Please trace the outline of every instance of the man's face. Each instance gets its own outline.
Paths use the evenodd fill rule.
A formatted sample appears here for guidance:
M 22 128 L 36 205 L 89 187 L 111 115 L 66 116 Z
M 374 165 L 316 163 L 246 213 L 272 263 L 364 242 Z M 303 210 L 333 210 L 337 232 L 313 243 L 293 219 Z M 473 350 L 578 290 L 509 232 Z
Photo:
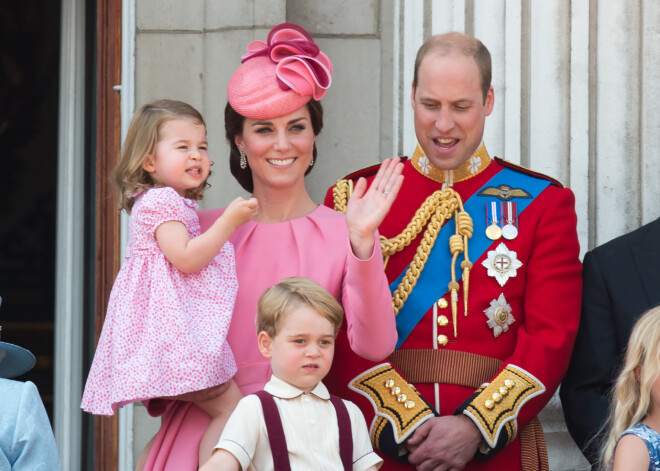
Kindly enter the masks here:
M 481 143 L 483 137 L 485 118 L 492 112 L 494 101 L 494 94 L 492 86 L 488 91 L 485 102 L 482 94 L 479 70 L 474 58 L 458 53 L 451 53 L 445 56 L 440 56 L 431 51 L 423 60 L 419 68 L 417 88 L 413 87 L 411 100 L 414 113 L 415 132 L 419 143 L 427 156 L 435 167 L 442 170 L 457 169 L 471 156 Z

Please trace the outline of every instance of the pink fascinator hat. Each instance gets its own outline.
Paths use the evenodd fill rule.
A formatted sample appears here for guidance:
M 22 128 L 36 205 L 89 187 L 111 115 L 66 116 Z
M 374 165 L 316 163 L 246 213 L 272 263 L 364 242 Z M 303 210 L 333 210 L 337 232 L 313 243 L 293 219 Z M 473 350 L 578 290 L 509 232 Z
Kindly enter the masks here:
M 242 56 L 242 63 L 231 77 L 227 90 L 228 100 L 233 109 L 244 117 L 256 119 L 271 119 L 288 114 L 300 108 L 311 99 L 320 100 L 325 94 L 331 83 L 332 65 L 330 60 L 319 48 L 307 31 L 298 25 L 290 23 L 283 23 L 274 27 L 269 33 L 266 42 L 257 40 L 247 44 L 247 53 Z

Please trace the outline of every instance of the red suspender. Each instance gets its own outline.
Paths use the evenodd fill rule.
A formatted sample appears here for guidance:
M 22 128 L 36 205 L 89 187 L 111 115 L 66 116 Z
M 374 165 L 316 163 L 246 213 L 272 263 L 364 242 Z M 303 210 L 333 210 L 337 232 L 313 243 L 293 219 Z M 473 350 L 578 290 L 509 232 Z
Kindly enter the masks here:
M 273 457 L 275 471 L 291 471 L 286 440 L 278 409 L 272 395 L 263 390 L 255 393 L 261 401 L 270 445 Z
M 340 457 L 345 471 L 352 471 L 353 447 L 353 441 L 351 423 L 347 408 L 343 401 L 338 396 L 331 395 L 330 400 L 334 406 L 337 415 L 339 438 Z
M 274 466 L 275 471 L 291 471 L 286 441 L 281 420 L 277 406 L 271 394 L 264 391 L 260 391 L 255 393 L 260 399 L 262 406 L 270 445 L 273 456 Z M 341 399 L 331 394 L 330 400 L 336 410 L 339 435 L 339 448 L 341 460 L 345 471 L 352 471 L 352 463 L 353 447 L 351 423 L 347 408 Z

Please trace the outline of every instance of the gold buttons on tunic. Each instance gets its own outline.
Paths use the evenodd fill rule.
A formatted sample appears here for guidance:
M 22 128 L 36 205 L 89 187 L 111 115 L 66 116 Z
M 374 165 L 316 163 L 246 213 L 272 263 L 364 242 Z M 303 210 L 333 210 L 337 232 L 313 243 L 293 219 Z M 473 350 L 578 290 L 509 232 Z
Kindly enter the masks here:
M 438 345 L 441 346 L 445 346 L 448 342 L 448 337 L 445 335 L 439 335 L 437 338 Z
M 405 402 L 404 407 L 408 409 L 411 409 L 415 407 L 415 402 L 411 400 L 409 400 Z
M 512 389 L 515 385 L 515 384 L 514 380 L 510 379 L 506 379 L 504 382 L 505 387 L 508 389 Z
M 392 388 L 395 384 L 394 380 L 390 379 L 388 379 L 384 382 L 384 386 L 389 389 L 390 388 Z
M 442 298 L 440 298 L 437 302 L 438 307 L 442 309 L 444 309 L 448 307 L 448 302 L 446 299 Z
M 506 396 L 508 394 L 508 390 L 505 386 L 501 386 L 499 389 L 499 393 L 503 396 Z
M 502 398 L 502 396 L 500 393 L 496 392 L 492 395 L 493 402 L 494 400 L 496 404 L 497 403 L 501 402 Z
M 407 398 L 406 394 L 402 393 L 397 396 L 397 402 L 404 403 L 407 399 Z
M 485 409 L 491 410 L 494 408 L 495 404 L 493 400 L 489 399 L 485 401 L 484 406 L 487 408 Z
M 448 321 L 449 322 L 447 317 L 443 315 L 442 315 L 438 317 L 437 322 L 440 327 L 444 327 L 448 325 Z
M 399 387 L 398 386 L 394 386 L 391 390 L 391 393 L 394 397 L 395 396 L 399 395 L 401 391 Z

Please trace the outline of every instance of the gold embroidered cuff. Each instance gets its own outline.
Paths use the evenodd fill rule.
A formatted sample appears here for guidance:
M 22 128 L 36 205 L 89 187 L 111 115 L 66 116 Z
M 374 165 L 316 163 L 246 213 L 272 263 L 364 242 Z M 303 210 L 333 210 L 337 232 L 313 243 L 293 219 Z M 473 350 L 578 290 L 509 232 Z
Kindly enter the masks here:
M 363 395 L 371 402 L 377 416 L 372 425 L 372 438 L 376 435 L 380 435 L 384 424 L 377 417 L 385 418 L 392 426 L 395 443 L 402 444 L 418 426 L 434 416 L 434 412 L 422 398 L 414 387 L 409 384 L 389 363 L 383 363 L 364 372 L 349 383 L 349 388 Z M 375 444 L 381 440 L 374 440 Z
M 521 407 L 532 398 L 545 392 L 545 387 L 539 380 L 529 373 L 515 365 L 509 364 L 492 382 L 484 387 L 471 401 L 462 413 L 472 419 L 480 430 L 486 442 L 491 448 L 495 448 L 500 440 L 500 434 L 505 433 L 507 444 L 513 440 L 517 433 L 517 417 Z

